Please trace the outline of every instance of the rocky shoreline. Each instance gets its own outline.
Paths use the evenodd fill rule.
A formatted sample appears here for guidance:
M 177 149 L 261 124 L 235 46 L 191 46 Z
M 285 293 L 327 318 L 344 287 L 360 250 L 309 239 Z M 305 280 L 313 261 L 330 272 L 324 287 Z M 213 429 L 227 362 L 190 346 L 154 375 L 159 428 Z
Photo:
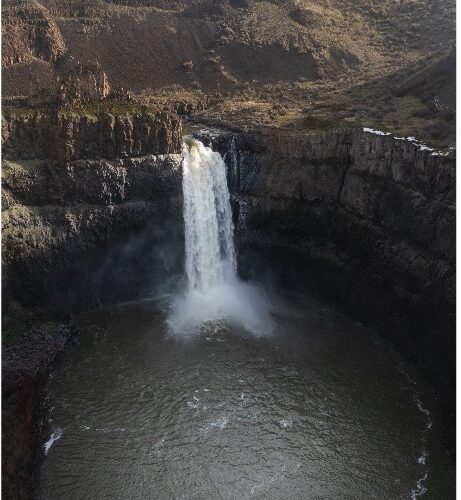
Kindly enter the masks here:
M 39 324 L 25 331 L 13 345 L 2 347 L 2 444 L 2 494 L 4 498 L 26 500 L 37 498 L 39 479 L 39 465 L 44 455 L 44 424 L 46 411 L 43 402 L 44 392 L 51 368 L 58 357 L 74 339 L 77 334 L 76 328 L 70 323 Z

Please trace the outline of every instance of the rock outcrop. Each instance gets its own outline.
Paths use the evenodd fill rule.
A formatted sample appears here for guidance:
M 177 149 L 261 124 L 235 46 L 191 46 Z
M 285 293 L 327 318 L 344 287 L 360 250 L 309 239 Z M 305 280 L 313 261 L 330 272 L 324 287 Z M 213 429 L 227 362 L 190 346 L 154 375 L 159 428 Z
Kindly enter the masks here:
M 176 153 L 181 151 L 182 131 L 181 121 L 176 115 L 168 112 L 134 111 L 115 113 L 108 112 L 80 114 L 75 112 L 52 110 L 45 112 L 31 110 L 28 114 L 22 115 L 7 112 L 2 122 L 2 145 L 3 159 L 49 159 L 64 162 L 85 158 L 108 158 L 141 156 L 146 155 Z
M 2 349 L 2 482 L 2 494 L 4 498 L 23 500 L 29 500 L 37 497 L 38 481 L 36 467 L 41 455 L 42 438 L 40 424 L 43 418 L 43 387 L 46 383 L 50 365 L 64 348 L 75 332 L 74 328 L 64 324 L 40 325 L 25 330 L 20 342 Z
M 21 5 L 18 1 L 18 5 L 2 7 L 2 67 L 7 67 L 19 63 L 25 63 L 36 57 L 53 63 L 66 52 L 66 47 L 58 26 L 47 10 L 37 2 L 25 2 Z
M 175 115 L 167 112 L 136 111 L 119 114 L 104 112 L 94 115 L 50 110 L 46 112 L 36 111 L 24 116 L 5 113 L 2 124 L 3 154 L 4 161 L 2 173 L 3 269 L 5 303 L 11 300 L 32 303 L 40 297 L 46 301 L 49 279 L 70 276 L 77 260 L 103 252 L 107 245 L 158 220 L 160 226 L 169 217 L 181 224 L 180 196 L 181 190 L 180 156 L 182 136 L 181 120 Z
M 99 63 L 87 63 L 85 64 L 78 64 L 67 73 L 64 77 L 60 78 L 58 89 L 58 98 L 61 103 L 87 102 L 94 101 L 101 101 L 105 99 L 109 96 L 111 90 L 107 74 L 103 69 Z
M 103 101 L 111 95 L 120 100 L 120 97 L 128 97 L 127 93 L 119 90 L 112 93 L 107 74 L 99 63 L 88 62 L 84 64 L 78 63 L 62 76 L 57 76 L 54 85 L 42 85 L 37 77 L 31 74 L 30 77 L 28 99 L 27 98 L 28 105 L 33 107 L 46 106 L 60 106 L 72 104 L 78 104 Z

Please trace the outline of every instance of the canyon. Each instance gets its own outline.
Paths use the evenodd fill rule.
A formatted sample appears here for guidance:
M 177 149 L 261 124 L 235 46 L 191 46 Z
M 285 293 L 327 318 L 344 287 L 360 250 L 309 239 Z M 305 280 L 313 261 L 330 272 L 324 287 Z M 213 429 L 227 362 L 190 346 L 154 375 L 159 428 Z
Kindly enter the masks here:
M 446 445 L 452 443 L 455 410 L 452 396 L 454 388 L 455 268 L 455 172 L 454 153 L 441 154 L 410 140 L 372 131 L 354 129 L 305 134 L 269 129 L 249 133 L 193 126 L 192 134 L 224 157 L 231 196 L 240 275 L 291 289 L 304 288 L 324 298 L 349 315 L 376 328 L 417 365 L 433 387 L 444 417 Z M 3 119 L 4 166 L 2 171 L 3 263 L 3 292 L 6 314 L 18 318 L 17 310 L 44 308 L 64 326 L 66 314 L 103 302 L 118 300 L 122 289 L 127 296 L 142 288 L 139 279 L 111 282 L 108 273 L 102 275 L 102 289 L 110 282 L 112 295 L 92 295 L 94 274 L 105 265 L 110 249 L 157 227 L 157 240 L 149 239 L 149 246 L 161 243 L 167 229 L 180 244 L 182 237 L 181 147 L 182 129 L 180 120 L 167 112 L 89 118 L 40 116 Z M 150 256 L 143 245 L 134 245 L 128 261 L 145 263 Z M 174 256 L 171 265 L 181 268 L 181 255 Z M 137 274 L 132 262 L 124 274 Z M 45 363 L 39 373 L 47 372 Z M 51 338 L 42 332 L 48 344 Z
M 183 275 L 185 255 L 183 173 L 184 144 L 192 137 L 220 154 L 224 161 L 231 204 L 238 280 L 260 283 L 265 289 L 305 293 L 351 318 L 351 323 L 372 328 L 413 368 L 421 373 L 436 402 L 445 450 L 455 459 L 456 150 L 455 145 L 455 5 L 453 0 L 378 1 L 258 0 L 74 0 L 7 0 L 2 7 L 2 89 L 3 355 L 3 493 L 6 498 L 30 499 L 37 495 L 49 409 L 44 399 L 50 373 L 81 334 L 74 318 L 99 307 L 161 294 L 172 276 Z M 329 316 L 320 314 L 326 331 Z

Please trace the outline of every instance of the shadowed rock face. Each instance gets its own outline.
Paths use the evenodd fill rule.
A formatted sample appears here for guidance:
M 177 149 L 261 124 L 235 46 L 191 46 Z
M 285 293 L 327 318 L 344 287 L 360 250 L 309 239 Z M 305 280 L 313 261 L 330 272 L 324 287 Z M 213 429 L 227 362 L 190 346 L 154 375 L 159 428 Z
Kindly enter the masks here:
M 444 283 L 445 298 L 455 299 L 449 285 L 454 268 L 455 234 L 454 230 L 455 178 L 454 157 L 437 155 L 408 141 L 359 131 L 350 130 L 304 135 L 270 130 L 259 135 L 242 137 L 225 134 L 215 137 L 204 135 L 203 140 L 211 142 L 225 155 L 231 167 L 230 141 L 235 140 L 237 166 L 229 169 L 229 181 L 240 209 L 238 220 L 238 235 L 242 241 L 265 241 L 275 245 L 293 247 L 309 255 L 319 249 L 321 240 L 326 247 L 335 245 L 337 257 L 354 261 L 352 251 L 362 244 L 367 249 L 376 237 L 376 265 L 386 272 L 386 263 L 394 262 L 392 272 L 401 270 L 415 278 L 404 287 L 419 295 L 423 295 L 428 285 L 437 277 Z M 365 245 L 365 241 L 360 242 L 360 231 L 349 240 L 336 241 L 333 236 L 344 235 L 346 220 L 354 224 L 358 230 L 369 231 L 370 241 Z M 438 262 L 439 273 L 434 274 L 434 269 L 421 270 L 423 261 Z M 372 256 L 360 255 L 362 264 L 373 261 Z M 408 263 L 402 266 L 404 253 L 408 258 Z M 434 298 L 431 291 L 428 299 L 432 302 Z M 385 247 L 384 240 L 393 245 Z M 316 227 L 314 223 L 326 225 Z M 290 227 L 285 226 L 289 219 Z
M 6 498 L 29 500 L 37 497 L 38 480 L 35 468 L 40 458 L 40 427 L 42 411 L 41 395 L 47 378 L 48 367 L 58 353 L 62 352 L 75 330 L 64 325 L 59 325 L 52 328 L 37 327 L 24 333 L 24 342 L 19 346 L 2 348 L 2 355 L 2 468 L 2 495 Z
M 455 160 L 453 156 L 439 156 L 408 141 L 353 130 L 335 131 L 306 135 L 270 130 L 257 135 L 243 137 L 238 134 L 199 132 L 198 136 L 218 149 L 226 156 L 229 180 L 233 193 L 237 243 L 240 257 L 240 273 L 257 278 L 268 274 L 270 280 L 291 287 L 306 287 L 325 296 L 350 315 L 372 324 L 394 341 L 409 358 L 416 362 L 436 389 L 444 411 L 447 428 L 447 445 L 453 450 L 454 421 L 455 329 Z
M 47 161 L 15 163 L 6 161 L 3 168 L 3 288 L 6 300 L 14 298 L 26 303 L 44 302 L 51 297 L 52 284 L 67 275 L 73 281 L 71 270 L 75 270 L 75 264 L 88 256 L 106 251 L 108 245 L 137 231 L 141 232 L 149 225 L 161 225 L 168 217 L 181 226 L 181 155 L 173 154 L 114 160 L 80 160 L 64 164 L 57 164 Z

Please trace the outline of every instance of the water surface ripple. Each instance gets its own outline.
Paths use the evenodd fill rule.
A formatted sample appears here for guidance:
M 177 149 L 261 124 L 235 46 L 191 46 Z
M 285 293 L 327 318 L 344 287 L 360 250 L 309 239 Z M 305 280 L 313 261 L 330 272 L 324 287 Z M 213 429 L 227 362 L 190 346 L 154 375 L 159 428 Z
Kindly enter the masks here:
M 247 498 L 282 499 L 353 499 L 454 498 L 453 466 L 441 447 L 436 415 L 430 395 L 417 373 L 403 363 L 396 353 L 374 333 L 306 297 L 290 297 L 275 311 L 275 334 L 268 338 L 256 337 L 222 322 L 208 323 L 195 337 L 179 338 L 168 334 L 165 312 L 154 302 L 133 303 L 92 311 L 78 318 L 83 333 L 77 345 L 70 350 L 50 380 L 48 395 L 50 410 L 50 435 L 61 436 L 49 444 L 42 472 L 43 497 L 49 499 L 243 499 Z

